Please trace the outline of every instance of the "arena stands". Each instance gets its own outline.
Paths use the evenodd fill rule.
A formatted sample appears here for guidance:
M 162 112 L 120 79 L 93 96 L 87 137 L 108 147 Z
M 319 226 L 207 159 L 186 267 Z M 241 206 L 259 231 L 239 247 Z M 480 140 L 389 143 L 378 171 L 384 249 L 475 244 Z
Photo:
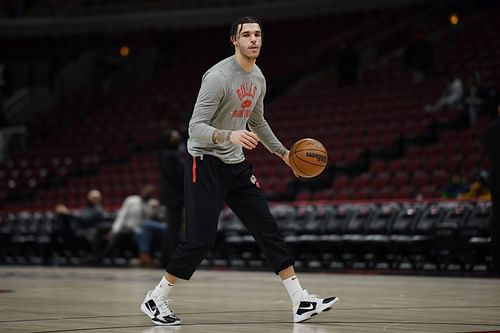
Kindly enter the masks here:
M 480 73 L 493 105 L 497 102 L 500 81 L 495 74 L 500 68 L 500 46 L 498 39 L 500 11 L 498 5 L 484 9 L 464 0 L 464 8 L 472 8 L 459 26 L 450 26 L 447 21 L 448 4 L 416 5 L 399 8 L 362 10 L 303 18 L 279 19 L 265 23 L 265 44 L 259 64 L 268 79 L 266 118 L 286 146 L 303 137 L 313 137 L 323 142 L 329 151 L 329 163 L 324 175 L 312 180 L 296 179 L 285 165 L 261 147 L 247 154 L 262 185 L 274 203 L 272 212 L 278 219 L 287 241 L 299 260 L 297 267 L 306 270 L 380 269 L 407 272 L 487 272 L 489 267 L 487 223 L 491 213 L 490 201 L 442 201 L 442 194 L 451 174 L 460 171 L 470 183 L 476 172 L 490 168 L 480 138 L 491 117 L 488 110 L 479 114 L 476 124 L 466 125 L 463 106 L 429 114 L 424 111 L 425 105 L 439 96 L 441 90 L 438 76 L 444 69 L 457 71 L 466 79 L 474 70 Z M 52 232 L 55 219 L 52 211 L 56 203 L 64 202 L 73 209 L 81 206 L 84 195 L 91 187 L 102 190 L 105 208 L 113 211 L 142 184 L 159 182 L 157 155 L 160 134 L 168 126 L 181 126 L 189 117 L 202 73 L 212 64 L 230 53 L 226 27 L 215 26 L 208 28 L 180 28 L 156 33 L 159 52 L 164 58 L 153 77 L 125 91 L 96 89 L 71 96 L 53 107 L 51 113 L 36 115 L 30 126 L 30 142 L 26 151 L 15 152 L 0 166 L 1 248 L 0 264 L 81 264 L 86 253 L 64 248 Z M 203 264 L 208 267 L 260 268 L 264 262 L 253 240 L 228 208 L 221 215 L 218 245 Z M 403 62 L 402 53 L 415 22 L 427 22 L 427 33 L 433 49 L 433 73 L 429 78 L 416 82 Z M 368 63 L 360 60 L 358 82 L 339 87 L 335 72 L 335 53 L 341 42 L 351 44 L 361 59 L 375 49 L 376 56 Z M 84 37 L 72 39 L 72 54 L 83 52 L 81 48 L 102 47 Z M 106 258 L 105 263 L 123 264 L 135 255 L 119 252 L 115 258 Z M 119 70 L 107 68 L 102 79 L 109 82 Z M 76 60 L 76 56 L 66 56 L 55 71 Z M 77 9 L 90 15 L 98 6 Z M 125 60 L 120 68 L 132 67 Z
M 314 203 L 276 203 L 270 208 L 278 221 L 287 242 L 297 258 L 298 269 L 319 271 L 372 270 L 399 273 L 487 274 L 490 265 L 488 225 L 491 214 L 491 204 L 487 202 L 472 203 L 466 202 L 445 202 L 427 203 L 405 202 L 375 202 L 331 204 L 328 200 Z M 0 237 L 2 241 L 0 264 L 9 265 L 30 265 L 35 264 L 58 265 L 82 265 L 91 251 L 84 237 L 79 235 L 70 243 L 60 237 L 57 217 L 51 212 L 25 212 L 2 214 L 0 222 Z M 259 269 L 265 267 L 265 261 L 253 238 L 239 220 L 229 208 L 225 208 L 221 215 L 216 247 L 202 264 L 206 267 L 247 268 Z M 128 242 L 117 251 L 107 253 L 94 264 L 121 266 L 126 265 L 138 254 L 133 242 Z

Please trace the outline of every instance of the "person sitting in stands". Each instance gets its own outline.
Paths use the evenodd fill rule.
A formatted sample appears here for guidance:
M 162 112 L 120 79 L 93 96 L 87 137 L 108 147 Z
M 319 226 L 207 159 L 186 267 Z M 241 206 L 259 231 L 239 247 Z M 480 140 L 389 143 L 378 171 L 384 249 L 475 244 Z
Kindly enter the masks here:
M 113 240 L 119 233 L 128 232 L 133 232 L 136 243 L 139 250 L 139 265 L 142 267 L 150 267 L 155 266 L 152 253 L 153 236 L 157 235 L 163 239 L 167 228 L 166 224 L 155 220 L 155 215 L 159 207 L 159 201 L 153 198 L 154 187 L 150 185 L 146 185 L 142 189 L 140 194 L 131 195 L 126 198 L 118 212 L 116 218 L 108 235 L 108 239 Z
M 491 192 L 489 186 L 489 172 L 482 170 L 477 174 L 475 179 L 470 186 L 468 191 L 458 196 L 459 199 L 468 200 L 491 200 Z
M 86 204 L 83 208 L 73 211 L 63 204 L 56 204 L 55 211 L 58 217 L 58 222 L 55 234 L 55 243 L 61 243 L 64 249 L 71 249 L 76 254 L 83 251 L 86 252 L 86 260 L 90 260 L 97 255 L 99 243 L 97 235 L 100 225 L 110 218 L 109 212 L 105 211 L 102 206 L 102 195 L 100 191 L 96 189 L 92 189 L 87 193 L 86 200 Z

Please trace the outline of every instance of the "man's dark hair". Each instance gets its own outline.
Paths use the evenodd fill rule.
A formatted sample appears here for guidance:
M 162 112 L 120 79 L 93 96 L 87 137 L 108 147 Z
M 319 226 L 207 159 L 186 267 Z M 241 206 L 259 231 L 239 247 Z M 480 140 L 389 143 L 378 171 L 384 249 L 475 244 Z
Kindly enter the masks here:
M 168 128 L 161 133 L 160 142 L 161 149 L 169 149 L 173 150 L 178 148 L 179 145 L 181 140 L 179 131 L 173 128 Z M 178 138 L 174 138 L 175 134 L 177 134 Z
M 251 16 L 245 16 L 239 18 L 235 20 L 231 26 L 230 30 L 229 35 L 231 41 L 240 33 L 242 28 L 243 28 L 243 24 L 248 23 L 257 23 L 259 26 L 262 33 L 262 25 L 260 21 L 256 18 Z M 238 25 L 241 25 L 239 29 L 239 31 L 237 31 L 238 27 Z
M 153 185 L 148 184 L 146 185 L 145 185 L 141 188 L 140 195 L 143 201 L 146 202 L 150 199 L 152 198 L 155 189 Z

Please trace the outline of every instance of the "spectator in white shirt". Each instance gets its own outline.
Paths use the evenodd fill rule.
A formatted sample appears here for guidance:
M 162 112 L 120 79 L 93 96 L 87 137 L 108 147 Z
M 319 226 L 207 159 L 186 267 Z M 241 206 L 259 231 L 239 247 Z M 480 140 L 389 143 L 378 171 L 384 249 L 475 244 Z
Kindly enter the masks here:
M 140 195 L 132 195 L 127 197 L 121 207 L 114 222 L 110 231 L 109 238 L 111 239 L 121 232 L 128 231 L 132 231 L 139 250 L 139 264 L 143 267 L 149 267 L 153 266 L 152 246 L 153 240 L 153 235 L 159 235 L 163 240 L 167 228 L 167 224 L 155 220 L 155 216 L 158 212 L 159 204 L 158 200 L 152 197 L 154 189 L 152 185 L 147 185 L 142 188 Z
M 425 106 L 426 112 L 433 112 L 443 110 L 450 106 L 462 106 L 464 91 L 464 86 L 462 81 L 458 75 L 444 74 L 443 80 L 445 84 L 445 88 L 442 95 L 434 104 Z

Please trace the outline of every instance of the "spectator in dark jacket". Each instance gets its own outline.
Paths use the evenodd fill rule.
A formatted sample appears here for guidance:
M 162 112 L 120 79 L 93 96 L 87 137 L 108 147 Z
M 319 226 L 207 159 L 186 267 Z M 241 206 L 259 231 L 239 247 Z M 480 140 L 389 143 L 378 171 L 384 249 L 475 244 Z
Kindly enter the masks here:
M 499 117 L 485 130 L 484 141 L 491 163 L 490 181 L 491 187 L 491 193 L 493 209 L 493 214 L 490 226 L 492 249 L 494 271 L 496 275 L 500 275 L 500 104 L 498 107 L 498 113 Z
M 87 259 L 89 260 L 97 255 L 99 244 L 99 240 L 98 233 L 100 225 L 104 223 L 111 215 L 102 208 L 102 196 L 99 190 L 93 189 L 87 193 L 86 204 L 83 208 L 76 210 L 71 210 L 63 204 L 58 204 L 55 208 L 58 218 L 58 223 L 56 233 L 58 239 L 54 241 L 65 249 L 69 249 L 73 252 L 87 252 Z
M 183 223 L 184 209 L 184 176 L 184 158 L 185 152 L 182 143 L 182 138 L 178 130 L 174 129 L 167 129 L 162 133 L 161 144 L 161 150 L 159 156 L 159 165 L 161 177 L 160 198 L 160 203 L 166 207 L 167 221 L 169 225 L 169 229 L 166 235 L 166 239 L 164 243 L 163 256 L 162 260 L 166 264 L 173 253 L 177 245 L 181 228 Z

